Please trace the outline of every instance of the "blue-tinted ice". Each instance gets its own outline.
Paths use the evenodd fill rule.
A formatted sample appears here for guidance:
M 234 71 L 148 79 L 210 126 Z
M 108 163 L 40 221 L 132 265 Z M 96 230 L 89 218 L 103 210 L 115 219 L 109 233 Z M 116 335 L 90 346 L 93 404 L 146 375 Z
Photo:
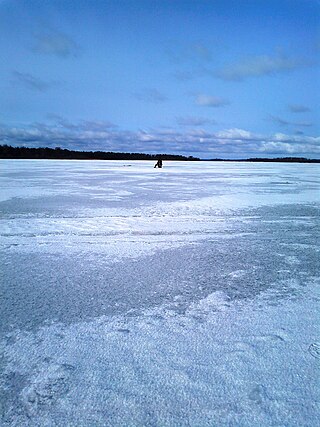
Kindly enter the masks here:
M 317 366 L 319 359 L 319 192 L 320 170 L 317 164 L 273 164 L 190 162 L 165 162 L 162 170 L 153 169 L 152 162 L 34 161 L 2 161 L 0 201 L 1 299 L 1 346 L 0 407 L 1 425 L 96 426 L 207 426 L 316 425 L 319 397 Z

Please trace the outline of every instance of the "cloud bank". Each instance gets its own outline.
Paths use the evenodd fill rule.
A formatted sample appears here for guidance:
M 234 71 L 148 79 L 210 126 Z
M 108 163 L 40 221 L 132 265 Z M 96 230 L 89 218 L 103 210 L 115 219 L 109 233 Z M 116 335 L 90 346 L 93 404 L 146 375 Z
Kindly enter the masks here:
M 202 158 L 239 158 L 273 156 L 300 156 L 320 158 L 320 137 L 297 135 L 291 135 L 280 133 L 270 135 L 256 134 L 247 130 L 235 128 L 222 130 L 217 132 L 211 132 L 201 129 L 193 129 L 183 132 L 172 129 L 156 129 L 132 131 L 120 130 L 109 122 L 91 121 L 82 121 L 74 123 L 60 121 L 53 124 L 43 123 L 36 123 L 27 127 L 12 127 L 4 126 L 0 127 L 0 144 L 6 144 L 16 146 L 41 147 L 54 147 L 58 146 L 62 148 L 79 150 L 158 153 L 169 153 L 198 156 Z

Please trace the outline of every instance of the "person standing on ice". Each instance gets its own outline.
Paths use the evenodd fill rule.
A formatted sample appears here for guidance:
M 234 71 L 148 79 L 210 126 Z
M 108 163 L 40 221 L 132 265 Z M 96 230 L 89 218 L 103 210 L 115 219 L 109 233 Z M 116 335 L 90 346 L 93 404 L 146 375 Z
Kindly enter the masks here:
M 161 168 L 162 168 L 162 160 L 160 159 L 159 158 L 157 162 L 154 167 L 154 168 L 158 168 L 156 167 Z

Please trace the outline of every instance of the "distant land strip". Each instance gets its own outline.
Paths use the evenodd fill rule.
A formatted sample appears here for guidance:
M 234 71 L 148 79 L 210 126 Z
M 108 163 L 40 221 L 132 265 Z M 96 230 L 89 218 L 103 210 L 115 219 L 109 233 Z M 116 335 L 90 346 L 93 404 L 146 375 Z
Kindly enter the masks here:
M 170 154 L 156 154 L 134 153 L 113 152 L 93 151 L 77 151 L 59 148 L 61 147 L 51 148 L 45 147 L 41 148 L 19 147 L 14 147 L 7 145 L 0 145 L 0 159 L 45 159 L 88 160 L 152 160 L 154 161 L 159 159 L 166 160 L 189 161 L 226 161 L 249 162 L 273 162 L 320 163 L 320 159 L 310 159 L 302 157 L 259 158 L 237 159 L 222 159 L 218 158 L 208 159 L 202 159 L 195 157 Z
M 5 145 L 0 145 L 0 158 L 5 159 L 53 159 L 98 160 L 156 160 L 160 159 L 165 160 L 177 160 L 188 161 L 195 160 L 199 161 L 200 159 L 192 156 L 186 157 L 187 156 L 168 154 L 155 154 L 133 153 L 114 152 L 92 151 L 77 151 L 65 149 L 58 147 L 54 148 L 54 149 L 46 147 L 42 148 L 16 147 Z

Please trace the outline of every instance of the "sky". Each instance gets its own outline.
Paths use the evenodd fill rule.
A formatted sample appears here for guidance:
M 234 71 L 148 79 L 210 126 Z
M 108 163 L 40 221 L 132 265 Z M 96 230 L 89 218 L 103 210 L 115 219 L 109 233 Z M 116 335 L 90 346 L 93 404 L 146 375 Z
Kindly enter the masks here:
M 64 0 L 0 0 L 0 144 L 34 147 L 58 147 L 77 150 L 158 153 L 171 153 L 206 158 L 229 158 L 301 156 L 320 159 L 320 106 L 320 2 L 316 0 Z

